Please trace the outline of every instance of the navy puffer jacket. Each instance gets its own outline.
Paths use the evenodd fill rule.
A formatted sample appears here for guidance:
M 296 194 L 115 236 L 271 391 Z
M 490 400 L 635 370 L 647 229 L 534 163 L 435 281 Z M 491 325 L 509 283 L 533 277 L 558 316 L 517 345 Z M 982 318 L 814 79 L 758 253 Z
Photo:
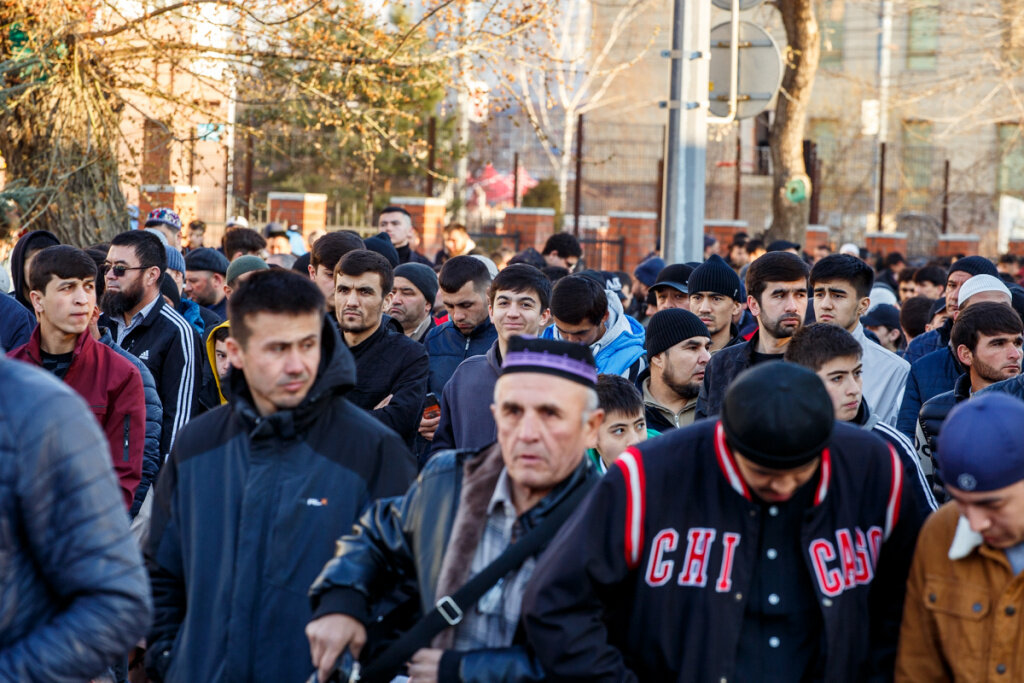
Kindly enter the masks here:
M 149 587 L 139 551 L 128 530 L 128 519 L 111 465 L 107 441 L 83 400 L 48 373 L 23 363 L 0 359 L 0 496 L 0 682 L 80 682 L 96 677 L 125 655 L 145 632 L 151 616 Z

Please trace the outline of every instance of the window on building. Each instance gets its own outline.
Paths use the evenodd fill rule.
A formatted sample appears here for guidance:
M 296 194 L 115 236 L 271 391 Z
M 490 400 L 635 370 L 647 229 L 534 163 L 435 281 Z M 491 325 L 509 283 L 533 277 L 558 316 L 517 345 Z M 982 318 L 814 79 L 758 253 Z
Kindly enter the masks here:
M 907 68 L 913 70 L 932 70 L 936 68 L 939 30 L 939 14 L 940 0 L 912 0 L 909 13 L 908 22 L 907 55 Z
M 842 68 L 844 50 L 845 34 L 844 24 L 845 6 L 845 0 L 825 0 L 821 10 L 820 28 L 822 39 L 822 46 L 820 60 L 820 64 L 823 68 L 838 69 Z
M 997 193 L 1024 197 L 1024 129 L 1019 121 L 997 124 L 999 162 L 997 182 Z
M 934 162 L 934 148 L 932 143 L 933 127 L 932 122 L 917 120 L 903 121 L 902 140 L 901 175 L 902 187 L 905 191 L 904 204 L 909 208 L 924 208 L 929 204 Z

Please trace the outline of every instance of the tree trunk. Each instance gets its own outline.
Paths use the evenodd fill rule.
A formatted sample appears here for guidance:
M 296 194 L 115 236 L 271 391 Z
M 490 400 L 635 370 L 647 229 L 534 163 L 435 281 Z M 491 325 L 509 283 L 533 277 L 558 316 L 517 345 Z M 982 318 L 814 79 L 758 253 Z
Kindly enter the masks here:
M 812 0 L 777 0 L 786 31 L 788 46 L 785 53 L 786 65 L 771 132 L 770 146 L 773 164 L 773 221 L 767 237 L 771 240 L 784 239 L 800 244 L 804 243 L 810 208 L 811 181 L 806 171 L 803 156 L 803 143 L 807 111 L 820 56 L 820 35 Z M 798 191 L 802 182 L 803 198 L 796 201 L 787 192 L 787 186 Z

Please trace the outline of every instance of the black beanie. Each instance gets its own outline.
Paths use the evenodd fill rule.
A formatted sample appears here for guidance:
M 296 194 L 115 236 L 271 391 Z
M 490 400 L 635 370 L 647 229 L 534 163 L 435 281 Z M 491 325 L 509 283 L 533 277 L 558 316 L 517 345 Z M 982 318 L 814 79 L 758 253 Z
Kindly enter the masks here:
M 735 271 L 717 254 L 713 255 L 699 266 L 690 274 L 687 285 L 690 293 L 712 292 L 726 296 L 740 302 L 740 280 Z
M 160 287 L 161 295 L 168 297 L 172 301 L 175 311 L 180 307 L 181 299 L 177 284 L 166 271 L 161 275 L 160 282 Z
M 677 344 L 690 338 L 700 336 L 710 338 L 710 333 L 707 327 L 696 315 L 685 309 L 671 308 L 656 313 L 650 319 L 646 332 L 645 344 L 648 362 L 656 355 Z
M 829 442 L 834 426 L 834 411 L 831 399 L 821 379 L 810 369 L 783 361 L 761 363 L 739 375 L 731 384 L 726 392 L 721 409 L 721 420 L 728 444 L 742 456 L 763 467 L 780 470 L 795 469 L 808 463 L 820 454 Z
M 994 277 L 999 277 L 999 274 L 994 264 L 987 258 L 980 256 L 967 256 L 956 261 L 951 265 L 947 273 L 947 279 L 953 272 L 962 271 L 974 276 L 982 274 L 992 275 Z
M 391 264 L 393 268 L 398 266 L 400 262 L 398 252 L 391 242 L 390 237 L 387 233 L 382 232 L 364 240 L 365 248 L 381 255 Z
M 423 263 L 409 262 L 401 265 L 394 269 L 394 277 L 402 277 L 410 281 L 420 292 L 432 307 L 439 287 L 437 276 L 433 269 Z

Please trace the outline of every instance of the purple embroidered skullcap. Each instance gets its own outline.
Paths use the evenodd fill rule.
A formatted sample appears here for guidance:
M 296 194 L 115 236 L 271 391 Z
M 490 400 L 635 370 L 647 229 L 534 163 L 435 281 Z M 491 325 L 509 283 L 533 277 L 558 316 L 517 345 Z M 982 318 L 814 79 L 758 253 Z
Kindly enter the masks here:
M 518 372 L 525 372 L 550 374 L 582 384 L 590 388 L 596 388 L 597 374 L 594 358 L 588 346 L 562 341 L 514 336 L 509 341 L 502 367 L 502 375 Z

